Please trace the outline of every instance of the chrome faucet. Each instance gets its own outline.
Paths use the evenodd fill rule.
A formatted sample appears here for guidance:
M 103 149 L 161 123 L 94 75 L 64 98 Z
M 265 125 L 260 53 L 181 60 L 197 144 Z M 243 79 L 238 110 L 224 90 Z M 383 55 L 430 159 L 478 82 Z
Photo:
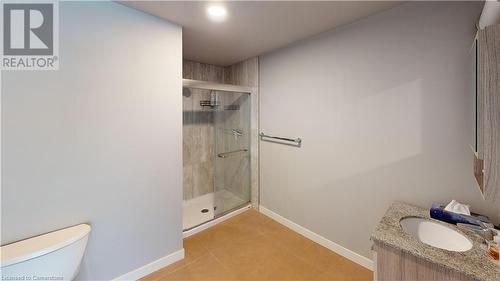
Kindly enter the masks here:
M 476 222 L 479 224 L 473 224 L 457 223 L 457 226 L 460 227 L 471 230 L 480 236 L 486 241 L 492 241 L 494 236 L 496 235 L 496 232 L 492 229 L 494 229 L 494 225 L 486 223 L 479 220 Z

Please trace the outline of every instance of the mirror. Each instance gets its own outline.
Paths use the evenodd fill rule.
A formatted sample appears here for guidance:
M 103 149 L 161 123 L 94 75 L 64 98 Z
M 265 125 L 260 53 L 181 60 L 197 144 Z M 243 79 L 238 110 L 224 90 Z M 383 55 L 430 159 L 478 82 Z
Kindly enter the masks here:
M 500 24 L 490 26 L 478 31 L 476 39 L 470 53 L 470 59 L 472 63 L 471 86 L 474 110 L 474 115 L 472 119 L 474 129 L 471 143 L 474 153 L 474 174 L 479 188 L 483 194 L 486 200 L 500 202 L 500 87 L 498 87 L 500 80 L 500 34 Z
M 473 114 L 472 118 L 473 133 L 471 137 L 471 147 L 476 155 L 478 151 L 478 120 L 478 58 L 477 37 L 474 42 L 470 52 L 471 70 L 472 70 L 470 74 L 471 80 L 470 87 L 470 91 L 472 99 L 470 104 L 473 106 Z
M 474 40 L 473 44 L 469 53 L 470 69 L 470 88 L 471 98 L 470 103 L 472 107 L 471 113 L 473 113 L 470 119 L 472 123 L 472 129 L 473 127 L 470 143 L 471 148 L 474 154 L 474 176 L 476 180 L 478 187 L 484 195 L 483 170 L 483 161 L 480 155 L 480 140 L 479 142 L 480 135 L 479 108 L 479 84 L 478 86 L 479 78 L 479 54 L 478 41 L 477 36 Z

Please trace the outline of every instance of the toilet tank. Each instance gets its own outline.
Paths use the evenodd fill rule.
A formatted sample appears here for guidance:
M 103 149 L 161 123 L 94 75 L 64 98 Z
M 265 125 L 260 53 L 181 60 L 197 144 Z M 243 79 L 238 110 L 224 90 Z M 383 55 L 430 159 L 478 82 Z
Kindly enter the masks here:
M 72 280 L 76 277 L 84 253 L 91 228 L 86 224 L 82 224 L 63 229 L 13 243 L 0 247 L 1 261 L 0 259 L 2 280 Z

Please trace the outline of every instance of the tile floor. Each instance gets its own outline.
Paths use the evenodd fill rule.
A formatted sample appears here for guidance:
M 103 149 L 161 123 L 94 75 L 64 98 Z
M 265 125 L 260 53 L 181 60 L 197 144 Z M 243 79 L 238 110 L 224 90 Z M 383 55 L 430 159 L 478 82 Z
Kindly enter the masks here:
M 356 281 L 373 280 L 372 272 L 336 254 L 287 228 L 254 210 L 249 210 L 209 229 L 184 239 L 185 259 L 171 265 L 144 277 L 141 281 L 194 280 L 267 280 L 271 281 L 298 280 L 321 280 Z

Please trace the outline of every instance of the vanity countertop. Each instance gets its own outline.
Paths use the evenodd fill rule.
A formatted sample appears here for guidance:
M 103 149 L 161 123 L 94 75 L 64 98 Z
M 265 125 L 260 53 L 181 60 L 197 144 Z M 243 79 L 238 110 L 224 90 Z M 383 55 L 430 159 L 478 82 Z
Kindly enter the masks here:
M 404 252 L 414 255 L 427 261 L 453 270 L 475 279 L 483 281 L 496 281 L 500 280 L 500 267 L 487 255 L 486 246 L 482 246 L 481 238 L 472 232 L 465 229 L 460 229 L 453 225 L 430 218 L 429 210 L 399 202 L 394 202 L 389 208 L 377 226 L 371 237 L 372 241 L 393 247 Z M 429 219 L 452 228 L 468 237 L 473 244 L 470 250 L 463 252 L 457 252 L 436 248 L 421 242 L 404 231 L 400 225 L 400 220 L 405 217 L 420 217 Z

